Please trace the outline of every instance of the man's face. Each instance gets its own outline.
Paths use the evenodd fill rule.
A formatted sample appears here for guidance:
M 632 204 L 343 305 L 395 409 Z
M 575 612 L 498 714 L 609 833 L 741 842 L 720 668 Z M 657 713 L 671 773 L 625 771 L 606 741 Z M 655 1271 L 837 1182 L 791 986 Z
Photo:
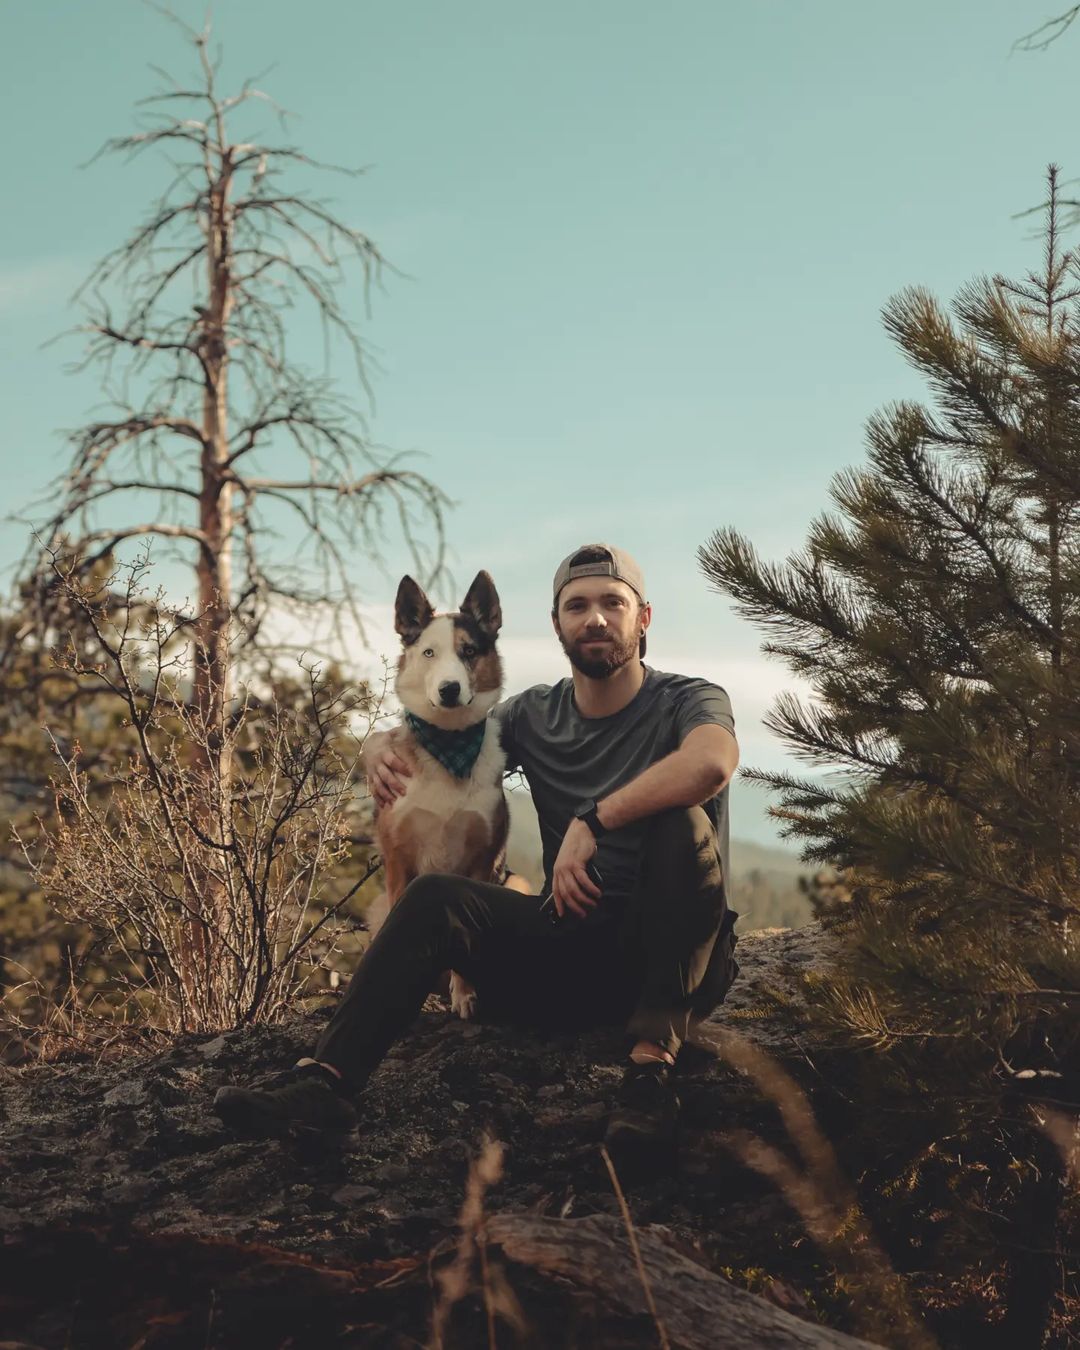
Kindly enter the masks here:
M 637 657 L 642 629 L 648 626 L 651 614 L 649 607 L 642 605 L 635 593 L 626 583 L 608 577 L 596 576 L 576 579 L 565 586 L 559 594 L 557 611 L 553 619 L 556 634 L 573 667 L 586 676 L 599 679 L 606 678 Z

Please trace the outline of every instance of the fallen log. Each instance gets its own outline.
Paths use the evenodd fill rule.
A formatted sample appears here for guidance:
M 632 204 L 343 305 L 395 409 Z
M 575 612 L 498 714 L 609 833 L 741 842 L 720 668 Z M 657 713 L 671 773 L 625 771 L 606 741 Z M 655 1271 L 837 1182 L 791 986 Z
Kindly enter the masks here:
M 677 1250 L 668 1240 L 646 1226 L 635 1231 L 657 1313 L 672 1350 L 833 1350 L 878 1350 L 869 1342 L 795 1317 L 767 1300 L 739 1288 Z M 623 1222 L 612 1216 L 596 1215 L 574 1220 L 506 1213 L 486 1219 L 486 1241 L 499 1247 L 510 1261 L 562 1278 L 598 1296 L 619 1311 L 649 1317 L 649 1306 Z

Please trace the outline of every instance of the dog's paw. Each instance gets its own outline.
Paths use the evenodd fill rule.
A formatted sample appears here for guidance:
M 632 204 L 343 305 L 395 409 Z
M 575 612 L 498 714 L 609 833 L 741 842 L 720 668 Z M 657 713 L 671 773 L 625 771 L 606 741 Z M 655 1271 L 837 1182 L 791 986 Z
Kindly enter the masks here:
M 474 1020 L 477 1016 L 479 1004 L 477 992 L 466 979 L 453 971 L 450 977 L 450 998 L 452 1012 L 465 1021 Z

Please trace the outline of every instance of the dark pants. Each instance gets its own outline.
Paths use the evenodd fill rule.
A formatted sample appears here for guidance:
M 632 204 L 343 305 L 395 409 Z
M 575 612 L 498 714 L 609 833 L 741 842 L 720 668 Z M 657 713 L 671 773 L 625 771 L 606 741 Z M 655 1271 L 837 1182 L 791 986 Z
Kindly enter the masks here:
M 315 1048 L 313 1057 L 337 1068 L 352 1087 L 359 1088 L 382 1059 L 389 1047 L 412 1023 L 441 972 L 454 969 L 476 986 L 484 1016 L 542 1026 L 576 1027 L 624 1020 L 633 1039 L 653 1041 L 676 1055 L 693 1020 L 708 1014 L 722 1001 L 739 968 L 733 958 L 735 913 L 727 908 L 724 879 L 713 825 L 703 808 L 671 809 L 652 818 L 644 838 L 636 890 L 622 905 L 602 902 L 584 922 L 568 914 L 556 926 L 540 908 L 540 898 L 442 872 L 420 876 L 408 886 L 360 961 L 342 1001 Z

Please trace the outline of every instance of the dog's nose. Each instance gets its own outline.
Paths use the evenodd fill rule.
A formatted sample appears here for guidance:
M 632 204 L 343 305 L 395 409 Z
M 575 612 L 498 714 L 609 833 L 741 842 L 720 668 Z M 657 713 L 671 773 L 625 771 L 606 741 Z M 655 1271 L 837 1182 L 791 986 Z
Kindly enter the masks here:
M 443 705 L 447 707 L 453 707 L 458 703 L 461 687 L 459 682 L 453 681 L 448 681 L 439 685 L 439 696 Z

